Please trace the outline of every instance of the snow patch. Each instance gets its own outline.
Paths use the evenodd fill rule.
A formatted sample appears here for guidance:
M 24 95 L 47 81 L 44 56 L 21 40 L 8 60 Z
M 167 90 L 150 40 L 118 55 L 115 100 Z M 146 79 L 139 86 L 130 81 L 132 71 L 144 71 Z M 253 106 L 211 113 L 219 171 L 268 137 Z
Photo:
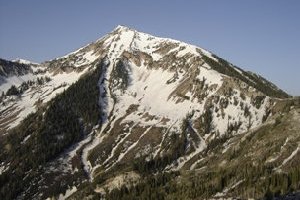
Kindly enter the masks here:
M 67 190 L 66 190 L 65 194 L 60 194 L 58 200 L 64 200 L 71 196 L 71 195 L 77 191 L 77 190 L 76 186 L 73 186 L 73 187 Z
M 2 175 L 2 173 L 3 173 L 9 169 L 9 167 L 10 163 L 6 164 L 3 162 L 1 163 L 0 164 L 0 175 Z
M 196 77 L 200 80 L 207 80 L 205 81 L 209 83 L 209 85 L 213 85 L 214 84 L 218 85 L 218 87 L 221 87 L 223 83 L 223 79 L 221 75 L 217 71 L 213 70 L 206 69 L 205 67 L 201 67 L 200 70 L 200 72 L 198 76 Z
M 29 135 L 25 137 L 21 143 L 22 144 L 26 143 L 26 141 L 32 136 L 30 135 Z
M 299 152 L 300 148 L 298 146 L 291 154 L 290 156 L 283 161 L 282 166 L 286 164 L 288 162 Z
M 14 86 L 18 87 L 24 82 L 35 79 L 35 75 L 31 74 L 33 73 L 29 73 L 21 76 L 13 76 L 5 78 L 4 79 L 4 81 L 1 80 L 3 77 L 0 77 L 0 89 L 0 93 L 5 92 L 7 92 L 8 89 L 11 88 L 12 85 L 16 85 Z
M 21 64 L 33 65 L 37 65 L 40 63 L 31 62 L 31 61 L 19 58 L 18 58 L 11 61 L 16 62 L 17 62 Z

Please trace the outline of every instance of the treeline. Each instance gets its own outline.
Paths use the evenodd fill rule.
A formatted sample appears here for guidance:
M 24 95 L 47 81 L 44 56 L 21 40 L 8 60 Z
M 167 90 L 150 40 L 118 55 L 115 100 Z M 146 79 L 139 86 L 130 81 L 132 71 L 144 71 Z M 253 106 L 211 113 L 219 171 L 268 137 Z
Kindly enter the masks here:
M 165 167 L 181 156 L 185 153 L 186 140 L 182 137 L 178 137 L 172 152 L 172 156 L 167 153 L 162 157 L 157 157 L 148 161 L 143 158 L 135 161 L 133 165 L 133 169 L 143 176 L 141 182 L 136 185 L 130 185 L 124 186 L 120 189 L 116 189 L 106 195 L 106 199 L 207 199 L 211 198 L 218 193 L 225 191 L 224 198 L 234 197 L 244 199 L 252 198 L 257 199 L 271 199 L 282 196 L 295 191 L 300 191 L 300 167 L 296 166 L 280 173 L 273 169 L 277 166 L 273 163 L 258 163 L 254 164 L 251 160 L 245 160 L 238 163 L 234 161 L 242 154 L 239 150 L 234 150 L 228 155 L 229 162 L 224 166 L 209 166 L 204 163 L 203 166 L 207 166 L 206 170 L 196 171 L 181 171 L 174 173 L 169 173 L 164 171 Z M 239 122 L 229 127 L 228 133 L 211 141 L 207 147 L 203 154 L 211 154 L 211 152 L 228 141 L 231 136 L 230 132 L 236 129 L 239 125 Z M 183 130 L 187 130 L 188 124 L 188 117 L 183 124 Z
M 88 131 L 93 125 L 97 124 L 100 118 L 100 109 L 98 105 L 99 95 L 98 81 L 103 67 L 102 61 L 94 71 L 87 74 L 72 85 L 65 91 L 57 96 L 44 107 L 39 109 L 36 113 L 32 113 L 22 121 L 20 125 L 10 131 L 1 147 L 0 159 L 10 164 L 10 168 L 0 176 L 0 199 L 14 199 L 26 188 L 30 185 L 30 181 L 40 173 L 41 166 L 56 157 L 68 147 L 83 137 L 84 131 Z M 30 136 L 26 142 L 23 140 L 28 136 Z
M 25 64 L 11 61 L 5 60 L 0 58 L 0 67 L 1 65 L 0 72 L 0 76 L 7 77 L 13 76 L 15 75 L 19 76 L 27 74 L 31 71 L 31 69 L 30 65 Z
M 21 95 L 32 86 L 36 84 L 37 85 L 42 85 L 52 80 L 51 79 L 51 78 L 47 76 L 43 77 L 39 77 L 35 80 L 37 81 L 29 80 L 24 82 L 18 87 L 17 87 L 14 85 L 13 85 L 8 89 L 6 93 L 2 92 L 1 96 L 0 97 L 0 102 L 7 96 L 17 96 Z
M 168 144 L 163 144 L 165 149 L 165 150 L 161 156 L 159 155 L 154 158 L 150 158 L 149 160 L 146 160 L 146 157 L 141 157 L 137 159 L 134 160 L 132 166 L 133 169 L 141 174 L 145 175 L 153 173 L 161 172 L 169 165 L 175 161 L 182 156 L 184 156 L 186 153 L 188 142 L 187 134 L 188 134 L 190 126 L 189 117 L 187 116 L 183 121 L 181 125 L 181 131 L 178 135 L 178 133 L 172 133 L 170 136 L 170 140 L 166 143 Z
M 258 166 L 246 165 L 241 168 L 220 169 L 216 171 L 209 171 L 202 173 L 198 173 L 194 171 L 187 173 L 174 172 L 170 173 L 166 172 L 160 172 L 155 175 L 150 174 L 142 179 L 140 183 L 134 186 L 124 186 L 120 189 L 116 189 L 107 194 L 106 198 L 109 199 L 178 199 L 207 199 L 213 197 L 216 193 L 221 193 L 226 189 L 228 189 L 227 194 L 224 194 L 224 197 L 232 197 L 244 199 L 252 198 L 259 199 L 273 199 L 273 197 L 278 197 L 285 194 L 300 190 L 300 167 L 293 168 L 289 173 L 275 173 L 269 166 Z M 237 185 L 231 189 L 230 188 L 235 185 Z
M 122 90 L 120 91 L 124 92 L 128 86 L 130 81 L 129 76 L 129 72 L 127 68 L 128 68 L 125 60 L 118 60 L 118 61 L 115 65 L 112 71 L 111 76 L 113 79 L 111 88 Z M 115 96 L 114 98 L 116 98 Z
M 288 96 L 286 93 L 279 89 L 274 89 L 271 84 L 268 81 L 249 72 L 246 72 L 239 68 L 235 66 L 232 66 L 225 60 L 216 56 L 214 56 L 219 62 L 216 61 L 204 55 L 202 55 L 202 59 L 215 70 L 223 74 L 225 74 L 229 76 L 237 78 L 242 81 L 265 94 L 269 96 L 281 98 L 287 98 Z M 242 74 L 235 70 L 233 67 L 235 67 L 242 71 Z
M 106 195 L 106 199 L 109 200 L 115 200 L 119 199 L 126 200 L 136 200 L 145 199 L 159 200 L 166 199 L 169 193 L 173 190 L 170 184 L 179 174 L 178 172 L 173 172 L 171 173 L 159 173 L 156 175 L 151 176 L 147 176 L 144 180 L 135 186 L 131 187 L 128 187 L 124 185 L 121 189 L 115 189 Z

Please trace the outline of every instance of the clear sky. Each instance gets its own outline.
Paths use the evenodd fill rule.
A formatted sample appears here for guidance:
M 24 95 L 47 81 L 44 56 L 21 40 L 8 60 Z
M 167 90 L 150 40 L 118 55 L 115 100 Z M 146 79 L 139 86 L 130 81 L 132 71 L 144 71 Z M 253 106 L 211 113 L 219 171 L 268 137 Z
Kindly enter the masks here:
M 168 37 L 197 45 L 210 51 L 240 67 L 257 73 L 265 77 L 292 95 L 300 95 L 300 0 L 171 0 L 111 0 L 107 1 L 93 0 L 0 0 L 0 57 L 6 59 L 23 58 L 33 61 L 40 62 L 64 55 L 99 38 L 110 31 L 119 24 L 158 36 Z

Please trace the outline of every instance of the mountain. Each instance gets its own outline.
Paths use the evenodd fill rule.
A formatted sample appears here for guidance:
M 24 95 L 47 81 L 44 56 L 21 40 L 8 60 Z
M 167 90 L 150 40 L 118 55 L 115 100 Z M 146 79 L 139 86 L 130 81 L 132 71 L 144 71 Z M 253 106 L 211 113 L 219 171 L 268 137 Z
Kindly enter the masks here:
M 289 96 L 273 84 L 257 74 L 245 71 L 202 48 L 171 39 L 155 37 L 123 26 L 118 26 L 111 32 L 98 40 L 62 57 L 38 64 L 26 61 L 10 61 L 0 60 L 1 79 L 0 138 L 0 177 L 1 199 L 77 199 L 81 198 L 132 199 L 162 199 L 247 198 L 260 198 L 290 193 L 300 189 L 299 146 L 299 108 L 300 100 Z

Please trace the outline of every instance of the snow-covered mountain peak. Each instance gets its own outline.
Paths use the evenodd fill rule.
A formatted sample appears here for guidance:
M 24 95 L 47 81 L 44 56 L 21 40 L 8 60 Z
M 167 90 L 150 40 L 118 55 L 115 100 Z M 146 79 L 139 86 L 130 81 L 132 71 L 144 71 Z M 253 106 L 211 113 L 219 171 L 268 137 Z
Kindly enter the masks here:
M 119 25 L 111 32 L 98 40 L 64 56 L 41 64 L 33 64 L 32 62 L 19 59 L 15 62 L 28 64 L 27 69 L 22 69 L 27 66 L 16 66 L 13 71 L 9 70 L 10 78 L 6 77 L 2 84 L 2 91 L 6 92 L 12 85 L 20 86 L 24 82 L 47 76 L 54 80 L 49 82 L 47 87 L 39 88 L 40 91 L 47 90 L 47 96 L 42 96 L 46 103 L 57 91 L 61 92 L 74 82 L 83 74 L 95 68 L 96 64 L 106 57 L 108 64 L 106 71 L 105 87 L 107 91 L 112 90 L 111 94 L 120 99 L 116 107 L 121 106 L 119 112 L 126 112 L 128 101 L 134 102 L 154 116 L 158 115 L 172 122 L 180 120 L 188 113 L 198 109 L 200 115 L 214 96 L 226 96 L 229 90 L 232 97 L 239 95 L 249 97 L 242 100 L 251 102 L 257 95 L 266 95 L 281 94 L 277 87 L 260 77 L 237 68 L 224 60 L 217 57 L 202 48 L 172 39 L 158 37 L 132 29 L 128 27 Z M 113 105 L 107 96 L 105 107 L 109 110 Z M 2 67 L 2 74 L 7 76 L 9 67 Z M 223 117 L 224 125 L 221 132 L 225 132 L 227 118 Z M 41 95 L 36 95 L 36 99 L 31 103 L 35 106 L 35 100 L 41 99 Z M 125 80 L 112 81 L 120 76 Z M 123 90 L 119 90 L 120 85 L 127 85 Z M 158 99 L 150 100 L 152 96 L 157 96 Z M 7 66 L 15 64 L 3 62 Z M 115 86 L 108 89 L 109 84 Z M 260 111 L 252 111 L 258 113 Z
M 18 58 L 11 61 L 19 63 L 21 64 L 34 65 L 38 65 L 39 63 L 34 62 L 27 60 L 19 58 Z
M 117 25 L 114 29 L 114 31 L 122 31 L 133 30 L 133 29 L 124 25 Z
M 0 132 L 4 134 L 12 132 L 17 140 L 1 145 L 6 148 L 5 152 L 12 147 L 11 154 L 3 154 L 4 160 L 0 162 L 0 174 L 8 169 L 12 174 L 19 169 L 19 160 L 25 162 L 24 166 L 43 166 L 40 171 L 43 176 L 36 176 L 35 171 L 26 171 L 14 180 L 21 180 L 22 190 L 21 197 L 40 197 L 47 199 L 55 187 L 66 180 L 75 187 L 65 187 L 73 190 L 88 179 L 98 185 L 99 177 L 105 177 L 112 172 L 127 170 L 135 170 L 136 166 L 141 164 L 146 171 L 155 166 L 159 171 L 168 172 L 174 170 L 204 169 L 201 162 L 210 163 L 205 160 L 205 155 L 214 156 L 214 149 L 221 150 L 225 153 L 234 140 L 243 134 L 248 135 L 270 119 L 278 102 L 280 107 L 287 110 L 293 104 L 280 105 L 280 98 L 288 96 L 265 79 L 253 73 L 247 72 L 203 49 L 177 40 L 158 37 L 123 26 L 118 26 L 111 32 L 96 41 L 64 56 L 36 65 L 20 60 L 13 62 L 0 59 Z M 24 146 L 26 158 L 20 157 Z M 252 142 L 251 138 L 246 137 L 245 143 Z M 32 176 L 37 178 L 31 181 L 26 179 Z M 15 154 L 20 149 L 18 156 L 6 156 Z M 32 186 L 39 185 L 38 192 Z M 16 187 L 8 184 L 7 189 Z M 298 148 L 291 154 L 296 155 Z M 40 148 L 42 160 L 35 159 L 40 157 Z M 235 158 L 230 155 L 230 162 Z M 96 187 L 95 192 L 102 191 Z M 45 154 L 48 160 L 45 165 Z M 27 116 L 26 120 L 22 121 Z
M 264 118 L 270 105 L 270 95 L 281 92 L 267 81 L 260 77 L 242 70 L 222 59 L 198 47 L 172 39 L 156 37 L 149 34 L 137 31 L 124 26 L 118 26 L 115 30 L 100 39 L 77 50 L 65 56 L 41 64 L 28 70 L 30 73 L 24 77 L 29 76 L 32 81 L 47 77 L 48 82 L 37 86 L 38 92 L 25 90 L 23 96 L 30 99 L 31 108 L 27 112 L 35 110 L 36 101 L 42 100 L 46 103 L 57 94 L 66 89 L 82 75 L 95 69 L 98 64 L 106 58 L 102 71 L 100 92 L 102 97 L 99 101 L 103 112 L 103 121 L 107 118 L 116 119 L 107 123 L 113 123 L 122 118 L 121 123 L 138 122 L 142 126 L 171 127 L 174 132 L 179 130 L 182 122 L 188 115 L 196 127 L 203 119 L 204 113 L 210 112 L 210 137 L 225 134 L 234 127 L 234 132 L 239 133 L 260 125 Z M 19 110 L 28 108 L 20 100 Z M 23 84 L 21 77 L 19 82 L 10 82 L 18 86 Z M 128 110 L 132 107 L 137 108 L 128 115 Z M 20 115 L 18 123 L 25 115 Z M 7 90 L 13 84 L 8 84 Z M 207 129 L 203 135 L 208 134 Z
M 163 57 L 169 57 L 174 56 L 178 58 L 188 55 L 189 58 L 194 57 L 201 57 L 201 55 L 205 55 L 215 60 L 212 55 L 212 54 L 202 48 L 192 45 L 176 40 L 168 38 L 164 38 L 151 35 L 122 25 L 118 25 L 113 31 L 102 37 L 96 41 L 85 46 L 60 58 L 54 59 L 55 60 L 63 61 L 65 64 L 72 65 L 78 67 L 90 64 L 96 60 L 101 58 L 105 55 L 111 58 L 115 58 L 126 55 L 131 54 L 142 54 L 147 57 L 155 61 L 159 60 Z

